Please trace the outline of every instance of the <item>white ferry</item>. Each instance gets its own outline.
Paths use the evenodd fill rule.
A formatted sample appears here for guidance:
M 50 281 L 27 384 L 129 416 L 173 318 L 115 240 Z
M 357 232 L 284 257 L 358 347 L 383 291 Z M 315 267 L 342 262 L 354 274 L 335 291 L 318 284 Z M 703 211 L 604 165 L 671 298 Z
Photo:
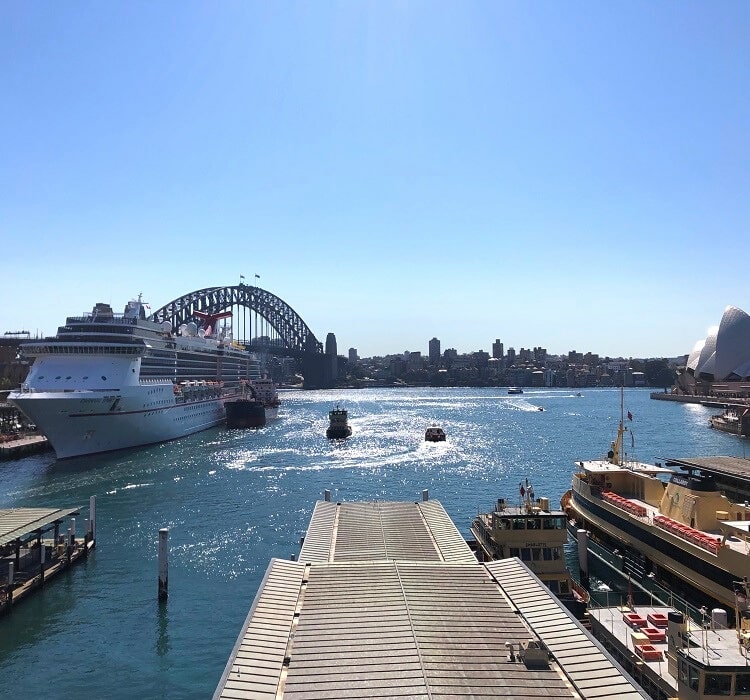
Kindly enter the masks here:
M 240 382 L 260 380 L 259 363 L 254 355 L 232 342 L 230 330 L 217 331 L 211 326 L 229 314 L 214 316 L 200 314 L 206 327 L 199 329 L 195 323 L 183 324 L 176 333 L 169 322 L 158 323 L 147 318 L 146 307 L 140 298 L 130 301 L 122 314 L 115 314 L 109 304 L 96 304 L 91 313 L 78 317 L 69 317 L 54 337 L 22 343 L 23 356 L 34 359 L 29 374 L 20 389 L 9 393 L 8 401 L 20 409 L 49 440 L 59 459 L 141 446 L 176 439 L 218 425 L 225 420 L 224 399 L 239 392 Z

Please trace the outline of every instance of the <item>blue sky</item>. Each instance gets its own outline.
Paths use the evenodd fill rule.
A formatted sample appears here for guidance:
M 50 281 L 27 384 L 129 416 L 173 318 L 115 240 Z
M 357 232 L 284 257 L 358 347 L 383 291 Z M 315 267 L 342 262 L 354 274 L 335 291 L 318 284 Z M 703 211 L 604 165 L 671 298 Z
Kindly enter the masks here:
M 637 357 L 682 355 L 717 322 L 728 303 L 750 311 L 745 259 L 750 217 L 750 4 L 744 2 L 136 2 L 29 2 L 0 3 L 0 214 L 5 300 L 0 329 L 52 332 L 65 318 L 106 300 L 118 309 L 141 291 L 155 308 L 193 289 L 237 283 L 241 273 L 293 306 L 320 339 L 335 331 L 340 351 L 354 345 L 362 356 L 426 349 L 433 335 L 460 352 L 490 349 L 495 337 L 516 348 L 541 345 L 555 354 L 575 350 Z

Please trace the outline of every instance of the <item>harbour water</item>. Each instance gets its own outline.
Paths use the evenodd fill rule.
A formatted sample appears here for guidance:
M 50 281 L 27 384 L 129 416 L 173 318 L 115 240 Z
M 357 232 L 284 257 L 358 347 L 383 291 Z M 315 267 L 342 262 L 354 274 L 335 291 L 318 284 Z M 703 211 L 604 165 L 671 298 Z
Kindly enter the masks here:
M 0 506 L 87 506 L 90 495 L 97 495 L 97 548 L 91 557 L 0 620 L 0 695 L 13 689 L 27 697 L 204 698 L 212 695 L 270 559 L 297 554 L 315 502 L 329 488 L 335 500 L 419 500 L 423 488 L 439 501 L 466 537 L 474 514 L 490 509 L 496 498 L 517 499 L 520 482 L 528 478 L 538 496 L 548 496 L 555 507 L 569 484 L 574 460 L 603 456 L 615 434 L 620 412 L 619 389 L 553 389 L 527 389 L 523 395 L 508 396 L 505 389 L 455 389 L 386 389 L 283 393 L 279 419 L 257 431 L 215 429 L 172 443 L 122 453 L 57 462 L 50 453 L 2 463 Z M 708 417 L 717 410 L 695 405 L 650 400 L 648 390 L 625 390 L 625 410 L 633 414 L 627 454 L 647 462 L 676 457 L 723 455 L 744 456 L 745 440 L 709 429 Z M 157 603 L 157 540 L 161 527 L 169 527 L 169 601 Z M 354 434 L 346 441 L 327 441 L 328 411 L 337 404 L 347 409 Z M 448 436 L 445 443 L 424 443 L 424 431 L 428 425 L 441 425 Z

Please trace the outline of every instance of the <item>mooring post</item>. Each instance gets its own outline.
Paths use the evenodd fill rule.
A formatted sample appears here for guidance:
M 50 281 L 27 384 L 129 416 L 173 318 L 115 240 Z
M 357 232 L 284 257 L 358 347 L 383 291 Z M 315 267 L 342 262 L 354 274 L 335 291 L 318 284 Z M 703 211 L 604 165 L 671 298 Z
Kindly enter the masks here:
M 70 535 L 70 545 L 73 546 L 75 545 L 75 518 L 71 516 L 70 523 L 69 533 Z
M 94 495 L 90 497 L 89 514 L 89 525 L 91 537 L 91 541 L 95 540 L 95 523 L 96 515 L 95 517 L 96 505 L 96 496 Z
M 426 501 L 425 502 L 429 500 L 429 496 L 428 489 L 424 489 L 423 491 L 422 489 L 422 501 Z
M 40 573 L 41 583 L 44 583 L 45 566 L 46 556 L 46 546 L 42 540 L 40 543 Z
M 14 567 L 14 562 L 10 561 L 9 564 L 8 582 L 7 589 L 7 594 L 8 606 L 13 606 L 13 589 Z
M 330 501 L 331 499 L 331 491 L 328 489 L 327 488 L 324 492 L 324 500 L 326 501 Z
M 159 532 L 158 561 L 158 597 L 159 601 L 168 599 L 168 540 L 169 528 L 161 528 Z

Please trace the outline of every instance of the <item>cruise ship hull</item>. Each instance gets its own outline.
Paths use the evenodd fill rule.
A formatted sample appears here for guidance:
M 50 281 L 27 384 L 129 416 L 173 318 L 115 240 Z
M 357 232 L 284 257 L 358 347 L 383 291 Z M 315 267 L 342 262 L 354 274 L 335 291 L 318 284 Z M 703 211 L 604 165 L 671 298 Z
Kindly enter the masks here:
M 12 397 L 13 403 L 32 421 L 40 426 L 60 459 L 130 448 L 177 439 L 222 424 L 225 418 L 224 402 L 220 397 L 179 403 L 173 397 L 172 384 L 142 388 L 129 394 L 120 392 L 104 396 L 84 391 L 27 395 L 19 394 Z M 160 401 L 153 393 L 143 397 L 144 389 L 164 396 Z

